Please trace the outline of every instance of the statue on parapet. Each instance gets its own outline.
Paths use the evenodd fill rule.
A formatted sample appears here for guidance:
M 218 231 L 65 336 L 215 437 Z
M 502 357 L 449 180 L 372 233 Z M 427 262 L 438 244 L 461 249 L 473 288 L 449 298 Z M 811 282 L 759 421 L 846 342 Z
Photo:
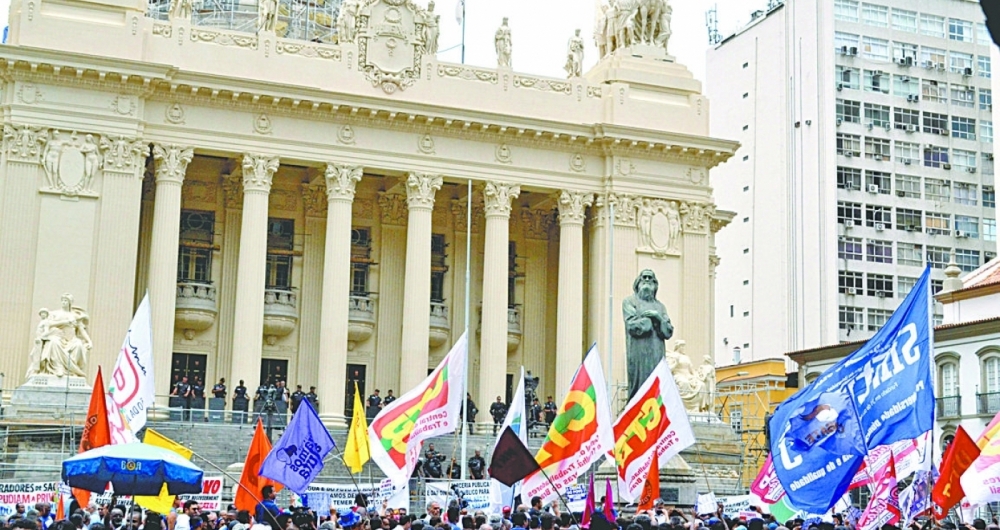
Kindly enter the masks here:
M 582 72 L 584 55 L 584 42 L 581 36 L 581 30 L 577 29 L 574 36 L 568 41 L 566 63 L 564 67 L 569 79 L 582 76 Z
M 342 44 L 347 43 L 353 43 L 356 38 L 356 28 L 358 5 L 357 0 L 345 0 L 341 5 L 336 22 L 336 26 L 338 34 L 338 42 Z
M 504 17 L 502 25 L 497 30 L 495 36 L 495 44 L 498 66 L 510 68 L 512 66 L 511 62 L 512 54 L 512 44 L 511 31 L 508 22 L 508 17 Z
M 687 412 L 702 413 L 712 412 L 715 390 L 715 367 L 708 358 L 703 364 L 695 369 L 690 357 L 684 351 L 686 343 L 682 340 L 677 340 L 673 349 L 666 352 L 669 367 L 673 375 Z
M 628 399 L 631 399 L 666 354 L 665 341 L 672 337 L 674 329 L 664 305 L 656 299 L 658 284 L 654 271 L 646 269 L 642 271 L 633 283 L 634 294 L 623 300 L 623 311 L 626 333 L 626 354 L 628 389 Z
M 667 0 L 609 0 L 598 0 L 597 16 L 594 33 L 595 43 L 602 58 L 612 54 L 617 50 L 641 44 L 666 49 L 671 33 L 670 27 L 672 14 L 672 9 Z
M 172 0 L 170 4 L 169 20 L 186 20 L 190 21 L 193 9 L 193 0 Z
M 278 4 L 277 0 L 258 0 L 258 32 L 267 32 L 271 33 L 275 32 L 276 28 L 278 12 Z
M 42 308 L 39 312 L 41 320 L 36 329 L 35 345 L 31 353 L 30 364 L 26 377 L 38 375 L 48 375 L 58 377 L 79 377 L 86 378 L 86 364 L 92 344 L 87 328 L 90 318 L 83 309 L 73 305 L 73 296 L 65 293 L 61 298 L 61 308 L 52 311 Z

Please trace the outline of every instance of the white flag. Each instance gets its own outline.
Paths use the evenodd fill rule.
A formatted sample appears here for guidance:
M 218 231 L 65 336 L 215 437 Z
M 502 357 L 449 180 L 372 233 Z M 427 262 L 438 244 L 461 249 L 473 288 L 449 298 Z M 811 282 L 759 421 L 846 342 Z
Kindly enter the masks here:
M 455 18 L 458 25 L 462 25 L 464 21 L 465 11 L 465 0 L 457 0 L 455 12 Z
M 502 434 L 509 425 L 526 447 L 528 443 L 527 438 L 529 422 L 525 410 L 524 370 L 522 366 L 519 381 L 503 423 L 497 434 L 497 439 L 494 443 L 494 450 Z M 519 483 L 509 487 L 491 478 L 491 508 L 493 512 L 499 513 L 505 505 L 513 508 L 513 501 L 516 495 L 516 491 L 519 487 Z
M 148 293 L 138 307 L 130 325 L 112 374 L 109 390 L 113 398 L 115 410 L 109 410 L 109 415 L 118 411 L 129 429 L 134 433 L 145 427 L 147 412 L 154 404 L 154 385 L 151 316 Z

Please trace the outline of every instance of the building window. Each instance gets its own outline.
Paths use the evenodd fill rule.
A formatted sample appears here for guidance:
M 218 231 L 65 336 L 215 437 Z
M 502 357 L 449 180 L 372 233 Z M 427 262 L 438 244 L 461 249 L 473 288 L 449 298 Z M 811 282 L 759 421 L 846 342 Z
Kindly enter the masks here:
M 995 188 L 992 186 L 982 186 L 982 202 L 984 207 L 991 208 L 996 208 L 996 199 Z
M 188 282 L 211 283 L 211 268 L 214 238 L 214 211 L 182 210 L 180 226 L 177 276 L 178 282 Z
M 851 330 L 858 329 L 863 325 L 864 319 L 864 312 L 863 308 L 844 306 L 840 306 L 838 311 L 839 315 L 839 328 L 843 330 Z
M 948 165 L 949 163 L 948 148 L 932 145 L 928 145 L 924 151 L 924 166 L 940 168 Z
M 927 249 L 927 261 L 933 268 L 942 269 L 946 268 L 950 260 L 950 255 L 951 251 L 949 248 L 928 246 Z
M 860 69 L 841 66 L 837 66 L 836 69 L 837 89 L 852 89 L 856 90 L 860 89 L 860 78 L 861 80 Z
M 946 64 L 946 60 L 947 54 L 945 50 L 924 46 L 921 49 L 921 65 L 929 69 L 935 68 L 941 71 L 944 71 Z
M 354 227 L 352 230 L 351 249 L 351 295 L 356 296 L 367 297 L 370 291 L 369 286 L 369 274 L 370 266 L 372 262 L 371 257 L 372 242 L 370 229 L 366 227 Z
M 939 293 L 943 290 L 943 280 L 934 280 L 932 279 L 930 283 L 930 289 L 932 294 L 935 295 Z M 935 322 L 936 326 L 939 322 Z
M 971 75 L 973 66 L 973 55 L 954 51 L 949 51 L 949 69 L 952 73 L 965 74 Z
M 894 30 L 916 33 L 918 30 L 917 18 L 918 16 L 916 11 L 911 11 L 902 9 L 892 8 L 892 26 Z
M 889 93 L 890 80 L 885 72 L 869 70 L 865 69 L 864 72 L 864 90 L 872 92 L 880 92 L 885 94 Z
M 932 235 L 951 235 L 951 218 L 950 214 L 933 212 L 927 211 L 925 217 L 926 233 Z
M 953 137 L 971 140 L 976 140 L 976 119 L 957 116 L 952 116 L 951 127 L 951 132 Z
M 996 219 L 987 219 L 983 218 L 983 241 L 996 241 L 997 234 Z
M 865 154 L 866 158 L 882 161 L 887 161 L 891 160 L 891 142 L 889 139 L 879 138 L 871 136 L 867 136 L 865 139 Z M 884 125 L 888 125 L 887 121 Z
M 895 41 L 893 41 L 892 46 L 893 56 L 893 60 L 898 62 L 902 59 L 904 63 L 907 58 L 910 58 L 910 65 L 916 64 L 918 56 L 919 49 L 917 45 Z
M 985 393 L 992 394 L 1000 392 L 1000 357 L 992 356 L 983 360 L 983 365 L 984 385 Z
M 889 26 L 888 21 L 888 7 L 876 4 L 864 3 L 862 6 L 862 19 L 865 24 L 884 28 Z
M 966 171 L 970 173 L 974 173 L 978 156 L 977 152 L 957 149 L 954 149 L 952 153 L 951 164 L 955 166 L 955 168 L 962 171 Z
M 290 219 L 268 218 L 267 246 L 265 288 L 287 290 L 292 288 L 292 267 L 294 243 L 294 220 Z
M 897 289 L 898 293 L 901 298 L 907 296 L 914 287 L 918 279 L 913 277 L 908 277 L 898 276 L 897 279 Z
M 876 240 L 869 239 L 867 243 L 867 261 L 869 262 L 890 264 L 893 262 L 892 253 L 892 241 Z
M 895 153 L 897 160 L 901 162 L 905 165 L 919 164 L 920 158 L 920 145 L 916 143 L 897 141 L 895 148 Z
M 979 91 L 979 106 L 980 110 L 992 111 L 992 93 L 991 89 L 987 89 L 981 88 Z
M 928 178 L 924 178 L 924 185 L 925 199 L 930 200 L 944 202 L 950 202 L 951 196 L 951 182 L 947 180 Z
M 866 226 L 878 229 L 892 229 L 892 208 L 887 206 L 875 205 L 868 204 L 865 209 L 866 219 Z
M 955 260 L 958 266 L 965 272 L 971 272 L 976 270 L 980 265 L 980 251 L 968 249 L 955 249 Z
M 911 102 L 920 95 L 920 80 L 906 75 L 893 74 L 893 95 L 897 97 L 906 99 Z
M 516 279 L 522 276 L 518 268 L 518 257 L 516 249 L 516 242 L 510 241 L 508 244 L 508 302 L 509 308 L 513 308 L 517 305 L 515 296 L 516 292 Z
M 866 170 L 866 189 L 871 190 L 877 190 L 877 193 L 887 195 L 891 194 L 891 187 L 892 175 L 887 172 Z
M 994 156 L 992 152 L 987 153 L 982 153 L 980 164 L 981 170 L 984 175 L 994 175 Z
M 849 123 L 860 123 L 861 103 L 856 101 L 837 99 L 836 110 L 838 120 Z
M 948 27 L 949 33 L 948 38 L 951 40 L 963 42 L 973 42 L 973 27 L 971 22 L 963 20 L 950 18 L 948 21 Z
M 991 60 L 990 56 L 977 56 L 977 76 L 985 78 L 991 78 Z
M 920 210 L 916 210 L 900 208 L 896 208 L 896 220 L 897 226 L 900 230 L 913 231 L 920 231 L 922 228 L 922 213 Z M 918 189 L 916 193 L 916 198 L 919 198 L 919 178 L 917 182 Z
M 863 292 L 864 286 L 863 273 L 851 271 L 838 271 L 839 293 L 851 295 L 859 294 Z
M 733 403 L 729 405 L 730 425 L 735 432 L 740 433 L 743 431 L 743 420 L 741 404 Z
M 890 121 L 891 109 L 889 106 L 867 103 L 864 104 L 865 115 L 865 121 L 875 127 L 886 128 L 886 129 L 891 127 Z
M 946 134 L 948 127 L 948 115 L 925 111 L 923 114 L 923 132 L 934 134 Z
M 953 188 L 954 201 L 957 204 L 972 206 L 976 206 L 978 202 L 978 185 L 973 183 L 955 182 Z M 962 230 L 957 225 L 956 229 Z
M 975 25 L 976 39 L 978 44 L 982 46 L 992 46 L 993 42 L 990 34 L 988 29 L 984 23 L 976 23 Z
M 921 87 L 921 94 L 924 101 L 944 103 L 947 103 L 947 84 L 939 84 L 936 80 L 923 79 Z
M 838 20 L 848 22 L 858 22 L 859 20 L 858 14 L 859 2 L 852 0 L 835 0 L 834 9 L 835 19 Z
M 980 139 L 983 143 L 992 144 L 993 142 L 993 126 L 992 121 L 986 120 L 981 120 L 979 124 L 980 128 Z
M 919 111 L 897 107 L 894 110 L 894 128 L 903 130 L 918 131 L 921 123 Z M 912 83 L 907 83 L 907 85 L 912 85 Z
M 843 52 L 848 51 L 859 46 L 860 36 L 856 34 L 847 33 L 837 31 L 839 32 L 835 32 L 834 39 L 835 51 Z
M 954 106 L 970 108 L 974 108 L 976 104 L 975 87 L 971 86 L 952 84 L 950 88 L 951 92 L 951 102 Z
M 864 58 L 881 61 L 889 61 L 889 41 L 867 36 L 862 37 L 862 54 Z
M 957 364 L 953 362 L 944 362 L 939 367 L 940 397 L 951 397 L 959 395 L 958 372 Z
M 861 155 L 861 137 L 858 135 L 839 133 L 837 135 L 837 154 L 856 157 Z
M 940 38 L 945 38 L 945 18 L 924 13 L 920 13 L 920 33 L 923 35 Z
M 846 237 L 841 237 L 838 242 L 838 254 L 840 259 L 860 261 L 863 259 L 862 241 L 860 238 Z
M 921 179 L 919 176 L 896 174 L 896 192 L 899 197 L 920 199 L 922 194 L 921 185 Z M 908 223 L 899 223 L 897 220 L 897 226 L 906 227 Z M 919 226 L 919 222 L 916 224 Z
M 431 302 L 441 303 L 445 300 L 444 291 L 444 283 L 445 275 L 448 269 L 446 262 L 447 256 L 446 252 L 447 246 L 444 234 L 432 234 L 431 245 Z
M 862 205 L 858 203 L 839 201 L 838 204 L 838 223 L 843 224 L 852 224 L 855 226 L 860 226 L 862 219 Z
M 838 188 L 848 190 L 860 190 L 862 181 L 862 170 L 858 168 L 850 168 L 837 166 L 837 184 Z
M 923 255 L 923 249 L 922 245 L 918 244 L 899 242 L 897 245 L 897 253 L 898 263 L 901 265 L 922 267 L 925 263 Z
M 892 311 L 886 310 L 868 308 L 868 324 L 867 329 L 871 332 L 876 332 L 881 329 L 892 315 Z
M 892 298 L 894 294 L 894 278 L 890 275 L 875 274 L 869 273 L 867 280 L 867 295 L 875 297 Z

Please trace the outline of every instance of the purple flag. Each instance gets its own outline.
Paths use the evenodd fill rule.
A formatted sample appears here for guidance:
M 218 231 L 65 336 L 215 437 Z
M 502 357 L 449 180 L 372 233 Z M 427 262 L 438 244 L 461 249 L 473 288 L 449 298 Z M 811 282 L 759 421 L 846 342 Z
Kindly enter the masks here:
M 304 494 L 308 486 L 324 467 L 323 459 L 335 446 L 334 440 L 320 420 L 317 413 L 308 400 L 303 400 L 282 436 L 275 444 L 261 466 L 258 474 L 280 483 L 300 495 Z

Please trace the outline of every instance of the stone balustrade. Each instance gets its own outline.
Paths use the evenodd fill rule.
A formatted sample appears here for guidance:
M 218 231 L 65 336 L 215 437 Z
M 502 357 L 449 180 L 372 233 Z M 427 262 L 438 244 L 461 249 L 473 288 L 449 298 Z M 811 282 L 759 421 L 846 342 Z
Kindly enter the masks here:
M 521 318 L 520 307 L 508 307 L 507 316 L 507 347 L 508 353 L 514 352 L 520 344 L 522 335 Z
M 371 296 L 365 295 L 351 295 L 348 302 L 349 304 L 348 350 L 353 350 L 356 345 L 369 339 L 372 335 L 374 331 L 376 322 L 376 302 Z
M 279 338 L 289 335 L 296 327 L 298 320 L 298 302 L 296 293 L 291 290 L 283 289 L 267 288 L 265 292 L 264 301 L 264 335 L 268 345 L 274 345 Z
M 448 342 L 450 335 L 450 328 L 449 309 L 446 303 L 442 302 L 431 302 L 430 307 L 429 334 L 429 347 L 437 347 Z
M 217 304 L 217 288 L 209 282 L 177 282 L 175 314 L 175 328 L 182 333 L 187 340 L 192 340 L 196 334 L 209 328 L 214 324 L 218 313 Z

